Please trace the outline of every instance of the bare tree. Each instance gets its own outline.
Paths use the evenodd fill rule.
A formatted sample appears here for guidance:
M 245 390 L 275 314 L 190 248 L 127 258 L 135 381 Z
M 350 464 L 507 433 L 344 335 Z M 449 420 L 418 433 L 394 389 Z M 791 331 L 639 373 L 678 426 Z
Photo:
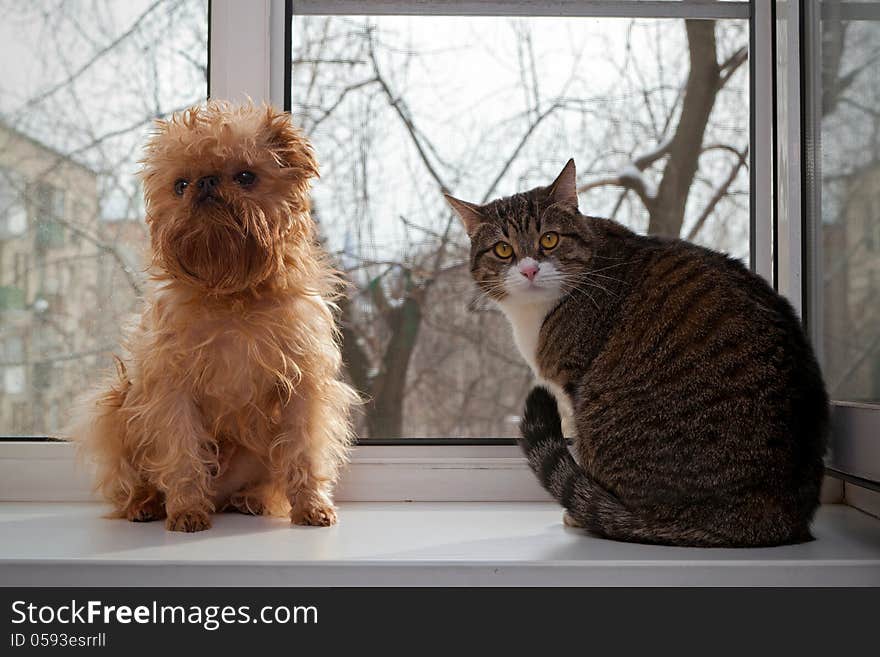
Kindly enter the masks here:
M 740 47 L 722 63 L 718 62 L 714 21 L 687 20 L 685 24 L 688 45 L 689 71 L 682 93 L 683 99 L 675 123 L 670 115 L 664 119 L 672 132 L 649 150 L 636 157 L 615 176 L 597 179 L 580 185 L 578 191 L 582 193 L 603 185 L 614 185 L 635 193 L 649 214 L 648 233 L 676 237 L 682 235 L 686 207 L 701 155 L 708 150 L 721 149 L 730 151 L 735 157 L 729 173 L 718 185 L 705 209 L 701 212 L 688 236 L 692 240 L 718 203 L 727 193 L 742 167 L 746 166 L 748 145 L 741 148 L 730 144 L 706 144 L 706 130 L 718 94 L 747 59 L 747 46 Z M 645 169 L 662 164 L 660 183 L 656 189 L 644 178 Z
M 478 202 L 548 181 L 570 155 L 578 158 L 583 206 L 592 213 L 605 213 L 641 230 L 734 245 L 743 226 L 747 132 L 731 112 L 744 92 L 745 33 L 741 25 L 711 22 L 631 21 L 621 43 L 599 33 L 551 44 L 557 51 L 548 67 L 547 43 L 530 20 L 492 21 L 511 48 L 497 54 L 476 32 L 458 35 L 453 25 L 441 40 L 407 28 L 401 20 L 297 17 L 293 59 L 295 117 L 317 145 L 325 176 L 316 189 L 315 214 L 328 245 L 353 284 L 341 308 L 344 359 L 350 379 L 368 400 L 359 433 L 363 437 L 510 435 L 531 374 L 513 349 L 504 320 L 474 293 L 467 268 L 467 239 L 439 192 L 448 189 Z M 16 195 L 29 207 L 37 191 L 33 181 L 73 180 L 75 169 L 95 186 L 88 210 L 41 217 L 16 244 L 32 256 L 26 266 L 13 267 L 11 257 L 2 258 L 3 284 L 28 288 L 26 331 L 38 331 L 47 338 L 1 355 L 3 367 L 49 368 L 62 383 L 30 395 L 33 432 L 52 428 L 35 422 L 54 404 L 67 405 L 72 392 L 106 363 L 127 314 L 136 306 L 144 279 L 137 252 L 146 242 L 139 188 L 133 176 L 139 146 L 153 118 L 187 106 L 204 96 L 206 19 L 203 0 L 157 0 L 124 6 L 101 0 L 76 6 L 56 0 L 42 0 L 27 5 L 0 1 L 0 14 L 16 29 L 40 35 L 34 53 L 46 79 L 30 95 L 0 105 L 1 119 L 14 137 L 0 144 L 0 169 L 15 158 L 10 150 L 20 137 L 41 141 L 40 168 L 17 182 Z M 498 89 L 490 78 L 482 91 L 457 83 L 475 72 L 461 66 L 477 54 L 513 67 L 512 88 Z M 606 40 L 604 70 L 617 72 L 617 81 L 597 92 L 587 45 Z M 42 293 L 32 281 L 49 280 L 68 268 L 73 278 L 44 312 L 37 312 Z M 38 250 L 34 241 L 45 227 L 64 230 L 67 245 Z M 492 105 L 498 93 L 510 100 Z M 491 123 L 482 115 L 493 106 Z
M 0 2 L 3 61 L 19 63 L 0 74 L 0 274 L 0 365 L 9 383 L 0 402 L 0 424 L 7 433 L 47 434 L 58 430 L 73 400 L 109 361 L 111 353 L 118 350 L 119 335 L 142 292 L 145 275 L 141 254 L 147 244 L 140 187 L 135 177 L 140 146 L 154 119 L 204 99 L 206 88 L 207 9 L 205 0 L 154 0 L 126 3 L 98 0 L 70 3 L 57 0 L 38 0 L 30 3 Z
M 462 313 L 470 295 L 466 259 L 466 241 L 446 205 L 425 202 L 431 222 L 397 217 L 407 243 L 416 245 L 379 257 L 371 255 L 376 219 L 368 219 L 381 199 L 372 199 L 368 151 L 376 147 L 372 134 L 388 135 L 388 122 L 396 123 L 411 155 L 404 184 L 423 182 L 424 193 L 439 199 L 439 191 L 454 188 L 470 175 L 466 163 L 451 161 L 431 130 L 423 126 L 411 99 L 412 70 L 423 67 L 420 50 L 373 23 L 316 18 L 301 27 L 295 61 L 303 62 L 296 74 L 295 112 L 303 125 L 321 144 L 321 155 L 335 170 L 346 169 L 345 184 L 354 184 L 357 193 L 346 197 L 357 244 L 338 251 L 357 287 L 343 307 L 344 358 L 353 383 L 369 399 L 362 434 L 378 439 L 411 435 L 509 435 L 516 425 L 505 420 L 516 414 L 521 395 L 530 383 L 530 374 L 511 347 L 505 324 L 494 312 Z M 589 157 L 580 157 L 583 193 L 602 186 L 617 186 L 636 195 L 650 215 L 649 232 L 681 235 L 685 222 L 685 206 L 703 153 L 727 153 L 735 156 L 725 176 L 716 175 L 701 213 L 694 213 L 689 230 L 695 237 L 729 193 L 747 161 L 747 135 L 733 142 L 712 142 L 706 137 L 715 100 L 747 58 L 745 45 L 740 44 L 720 62 L 713 21 L 684 22 L 690 65 L 688 77 L 677 82 L 679 101 L 664 105 L 665 88 L 650 89 L 644 78 L 633 83 L 638 95 L 625 100 L 634 107 L 633 120 L 655 112 L 657 147 L 635 158 L 614 176 L 593 177 L 593 171 L 618 156 L 614 143 L 583 142 Z M 569 80 L 553 91 L 542 88 L 530 26 L 517 21 L 511 25 L 515 37 L 519 83 L 525 107 L 492 144 L 473 156 L 487 161 L 480 179 L 487 181 L 474 200 L 485 202 L 497 194 L 512 170 L 528 168 L 548 125 L 582 116 L 613 123 L 603 99 L 586 98 L 570 92 L 584 62 L 573 52 Z M 656 193 L 642 172 L 662 164 L 662 178 Z M 341 133 L 356 133 L 362 140 L 358 147 L 335 139 Z M 333 212 L 329 207 L 319 206 L 321 219 Z M 346 189 L 336 184 L 333 192 L 345 196 Z M 635 76 L 633 62 L 622 73 Z M 376 128 L 377 114 L 385 123 Z

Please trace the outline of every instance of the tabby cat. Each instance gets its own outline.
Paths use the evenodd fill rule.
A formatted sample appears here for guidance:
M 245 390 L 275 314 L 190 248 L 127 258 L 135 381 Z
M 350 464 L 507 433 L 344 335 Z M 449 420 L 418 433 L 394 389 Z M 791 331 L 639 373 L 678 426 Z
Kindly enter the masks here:
M 681 240 L 638 235 L 610 220 L 579 214 L 574 161 L 570 161 L 551 185 L 479 205 L 446 197 L 464 223 L 471 242 L 470 270 L 479 288 L 497 304 L 510 321 L 516 345 L 544 387 L 537 387 L 528 396 L 521 426 L 521 443 L 530 465 L 548 491 L 567 509 L 565 521 L 617 540 L 691 546 L 766 546 L 811 540 L 809 525 L 819 500 L 828 425 L 828 400 L 817 362 L 793 308 L 763 280 L 734 259 Z M 573 413 L 575 462 L 564 440 L 557 399 Z

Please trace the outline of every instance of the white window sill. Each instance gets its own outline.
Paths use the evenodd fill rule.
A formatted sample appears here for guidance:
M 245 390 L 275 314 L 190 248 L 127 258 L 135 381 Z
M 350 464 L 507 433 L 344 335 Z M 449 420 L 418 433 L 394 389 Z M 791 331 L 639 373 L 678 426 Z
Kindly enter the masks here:
M 844 505 L 826 505 L 820 510 L 813 530 L 818 540 L 802 545 L 757 549 L 694 549 L 626 544 L 599 539 L 562 526 L 560 509 L 553 503 L 489 502 L 355 502 L 341 504 L 341 524 L 329 529 L 292 527 L 282 518 L 258 518 L 227 514 L 215 517 L 214 529 L 198 534 L 167 533 L 161 523 L 136 524 L 101 517 L 107 508 L 95 503 L 6 503 L 0 505 L 0 585 L 15 586 L 186 586 L 251 585 L 294 586 L 429 585 L 556 586 L 563 585 L 880 586 L 880 520 Z

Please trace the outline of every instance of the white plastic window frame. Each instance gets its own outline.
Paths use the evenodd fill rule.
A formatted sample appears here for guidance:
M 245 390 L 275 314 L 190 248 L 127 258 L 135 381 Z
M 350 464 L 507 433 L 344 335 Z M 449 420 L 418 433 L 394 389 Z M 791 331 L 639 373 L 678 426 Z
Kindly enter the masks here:
M 542 0 L 248 0 L 210 0 L 209 75 L 209 96 L 213 98 L 265 100 L 285 109 L 289 104 L 286 60 L 290 52 L 288 21 L 292 13 L 303 15 L 366 14 L 493 15 L 719 19 L 750 19 L 751 143 L 750 153 L 751 199 L 751 261 L 754 271 L 773 281 L 773 95 L 772 0 L 729 2 L 710 0 Z M 335 495 L 339 501 L 542 501 L 550 499 L 537 483 L 515 445 L 452 444 L 357 445 Z M 84 501 L 93 499 L 88 467 L 76 465 L 72 444 L 21 441 L 0 443 L 0 501 Z
M 777 195 L 785 195 L 786 203 L 778 215 L 778 268 L 779 288 L 793 303 L 803 318 L 813 344 L 823 344 L 823 325 L 821 289 L 822 269 L 818 224 L 821 220 L 821 183 L 820 116 L 822 44 L 819 22 L 826 11 L 843 20 L 880 20 L 880 6 L 874 3 L 823 0 L 809 3 L 777 1 L 773 10 L 777 31 L 777 52 L 785 53 L 777 62 L 777 117 L 784 118 L 777 132 L 779 160 Z M 826 461 L 828 474 L 852 484 L 880 492 L 880 404 L 832 399 L 830 446 Z

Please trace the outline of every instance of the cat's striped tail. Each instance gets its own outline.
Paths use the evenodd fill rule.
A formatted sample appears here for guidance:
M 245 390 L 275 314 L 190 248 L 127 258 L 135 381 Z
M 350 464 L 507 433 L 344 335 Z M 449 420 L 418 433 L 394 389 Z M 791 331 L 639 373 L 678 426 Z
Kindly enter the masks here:
M 602 536 L 619 540 L 656 543 L 698 545 L 716 545 L 725 543 L 721 538 L 672 523 L 659 522 L 626 508 L 616 497 L 591 478 L 576 462 L 569 451 L 562 430 L 560 417 L 556 400 L 546 388 L 540 386 L 533 389 L 527 398 L 521 425 L 521 446 L 531 467 L 546 490 L 561 503 L 576 524 Z

